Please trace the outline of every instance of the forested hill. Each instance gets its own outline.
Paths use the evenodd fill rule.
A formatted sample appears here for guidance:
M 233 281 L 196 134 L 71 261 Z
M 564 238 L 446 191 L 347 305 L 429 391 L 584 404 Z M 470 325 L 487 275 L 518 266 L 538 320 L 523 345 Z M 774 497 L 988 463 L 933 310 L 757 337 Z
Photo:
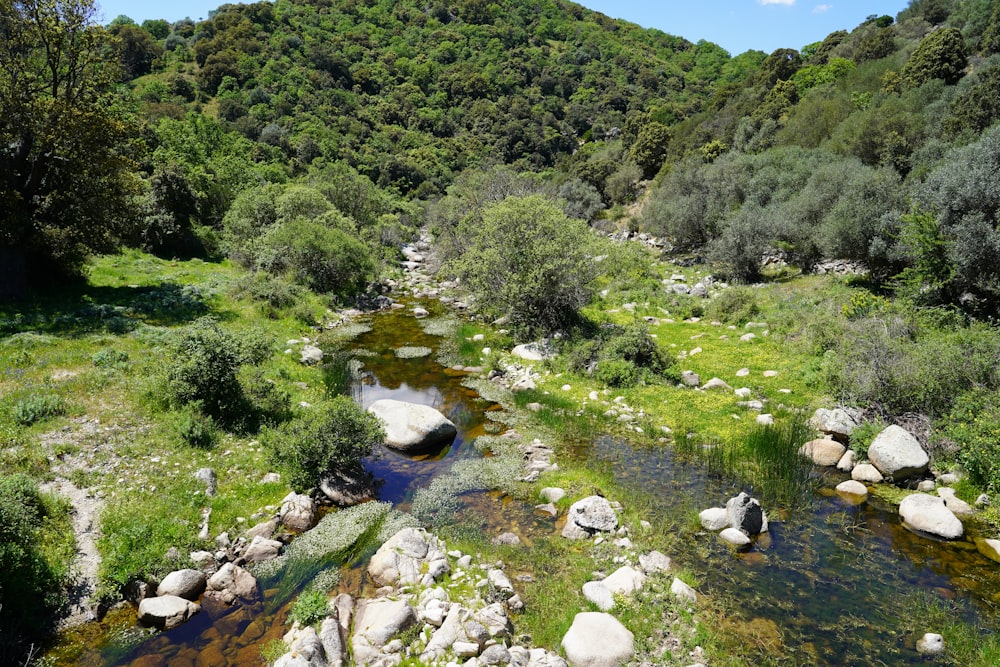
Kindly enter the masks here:
M 334 2 L 319 0 L 280 0 L 274 4 L 224 5 L 199 24 L 180 23 L 144 52 L 157 58 L 131 66 L 136 75 L 151 68 L 154 74 L 136 80 L 136 89 L 151 118 L 181 118 L 197 99 L 197 107 L 249 139 L 280 150 L 295 168 L 306 166 L 316 158 L 344 160 L 378 184 L 418 198 L 439 194 L 461 169 L 491 159 L 537 169 L 551 167 L 586 140 L 625 136 L 629 144 L 651 119 L 668 125 L 702 111 L 717 87 L 742 81 L 763 55 L 732 61 L 721 47 L 705 42 L 697 43 L 611 19 L 570 2 L 558 0 L 490 2 L 467 0 L 451 4 L 418 1 Z

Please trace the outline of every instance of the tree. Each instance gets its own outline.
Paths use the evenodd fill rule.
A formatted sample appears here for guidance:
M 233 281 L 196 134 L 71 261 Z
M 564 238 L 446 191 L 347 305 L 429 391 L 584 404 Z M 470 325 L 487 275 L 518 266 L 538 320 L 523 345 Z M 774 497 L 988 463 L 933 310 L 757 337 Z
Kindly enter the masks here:
M 584 221 L 569 219 L 557 205 L 539 194 L 525 197 L 511 197 L 484 210 L 479 224 L 464 224 L 461 233 L 470 239 L 466 252 L 451 263 L 448 269 L 460 276 L 475 296 L 480 307 L 494 315 L 509 315 L 513 325 L 532 332 L 550 332 L 573 321 L 581 307 L 590 301 L 599 266 L 589 254 L 595 240 Z
M 963 36 L 957 28 L 942 28 L 931 33 L 921 41 L 902 69 L 901 74 L 903 83 L 911 87 L 917 87 L 930 80 L 940 78 L 950 85 L 956 83 L 964 74 L 964 69 L 967 63 Z
M 88 252 L 113 250 L 133 216 L 132 195 L 137 192 L 138 179 L 134 177 L 136 145 L 130 141 L 135 121 L 132 112 L 116 89 L 118 70 L 105 57 L 112 40 L 105 30 L 95 25 L 93 0 L 0 0 L 0 268 L 0 292 L 22 291 L 31 282 L 74 273 Z
M 640 167 L 647 178 L 653 177 L 665 161 L 671 138 L 670 128 L 656 121 L 646 124 L 640 131 L 635 142 L 632 146 L 630 154 L 633 161 Z

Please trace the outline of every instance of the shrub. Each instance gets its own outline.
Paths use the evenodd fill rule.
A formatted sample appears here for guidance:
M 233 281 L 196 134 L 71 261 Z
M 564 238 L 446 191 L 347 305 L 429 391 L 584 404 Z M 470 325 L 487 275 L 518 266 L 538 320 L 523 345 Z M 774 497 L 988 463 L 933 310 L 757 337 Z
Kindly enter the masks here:
M 290 282 L 263 272 L 256 272 L 241 278 L 234 287 L 234 293 L 238 296 L 245 296 L 276 309 L 282 309 L 291 307 L 299 301 L 303 294 L 302 288 Z
M 33 481 L 22 474 L 0 475 L 0 592 L 6 604 L 0 605 L 0 653 L 10 659 L 17 656 L 50 627 L 58 609 L 64 601 L 63 577 L 60 573 L 61 565 L 45 552 L 44 527 L 56 518 L 55 509 L 42 495 Z M 72 547 L 72 531 L 69 538 Z
M 963 75 L 967 61 L 963 36 L 957 28 L 941 28 L 930 33 L 921 42 L 905 64 L 901 72 L 902 80 L 911 87 L 917 87 L 932 79 L 944 79 L 947 84 L 955 84 Z
M 856 454 L 859 461 L 867 457 L 868 449 L 876 436 L 884 430 L 888 425 L 884 421 L 877 420 L 875 421 L 865 421 L 854 430 L 850 437 L 850 447 Z
M 740 287 L 730 287 L 708 302 L 705 313 L 708 318 L 730 324 L 742 325 L 751 320 L 761 312 L 756 297 L 756 291 L 750 288 Z
M 198 402 L 207 414 L 226 423 L 232 423 L 238 420 L 246 405 L 246 400 L 236 373 L 245 360 L 245 352 L 238 339 L 223 330 L 213 318 L 203 317 L 187 327 L 172 347 L 173 359 L 167 374 L 167 384 L 172 400 L 179 404 Z
M 99 368 L 111 368 L 121 370 L 127 368 L 129 360 L 129 356 L 126 352 L 112 348 L 107 348 L 97 352 L 92 355 L 91 359 L 94 365 Z
M 29 426 L 37 422 L 50 417 L 64 415 L 66 410 L 64 401 L 60 396 L 48 394 L 33 394 L 15 403 L 14 418 L 17 423 L 25 426 Z
M 266 433 L 265 440 L 271 451 L 273 460 L 287 470 L 290 485 L 301 491 L 315 487 L 325 472 L 336 470 L 352 470 L 358 468 L 362 458 L 371 454 L 375 446 L 384 441 L 384 430 L 376 417 L 365 412 L 349 397 L 339 396 L 331 400 L 312 406 L 295 418 Z
M 353 295 L 362 291 L 373 274 L 374 267 L 369 250 L 363 243 L 341 229 L 332 228 L 302 218 L 273 227 L 262 240 L 262 251 L 257 265 L 273 274 L 291 273 L 295 280 L 319 292 L 347 295 Z
M 1000 395 L 996 391 L 976 390 L 960 395 L 943 423 L 943 433 L 959 446 L 958 458 L 968 473 L 971 481 L 991 494 L 1000 493 Z
M 618 388 L 632 387 L 639 383 L 642 373 L 635 363 L 622 359 L 601 360 L 597 364 L 594 375 L 597 380 L 609 387 Z
M 174 428 L 179 438 L 189 446 L 205 449 L 209 448 L 215 443 L 218 434 L 214 423 L 211 418 L 205 415 L 201 410 L 198 401 L 182 406 L 174 421 Z
M 289 617 L 289 621 L 298 622 L 301 627 L 309 626 L 323 619 L 330 613 L 327 594 L 320 590 L 312 588 L 308 588 L 300 594 L 293 604 Z
M 556 204 L 538 195 L 523 197 L 511 197 L 486 209 L 479 225 L 464 224 L 458 234 L 467 240 L 467 251 L 449 264 L 449 269 L 461 277 L 484 310 L 496 316 L 509 315 L 513 325 L 531 331 L 550 331 L 568 324 L 578 317 L 578 309 L 590 301 L 599 269 L 589 254 L 595 240 L 585 222 L 568 218 Z

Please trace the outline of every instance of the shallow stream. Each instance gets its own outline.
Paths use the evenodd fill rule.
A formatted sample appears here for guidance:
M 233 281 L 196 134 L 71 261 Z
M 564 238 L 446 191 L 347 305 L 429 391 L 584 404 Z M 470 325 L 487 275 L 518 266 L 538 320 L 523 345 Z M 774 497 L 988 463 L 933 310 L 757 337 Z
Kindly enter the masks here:
M 649 521 L 691 515 L 690 529 L 672 558 L 699 577 L 699 593 L 729 599 L 731 608 L 742 610 L 741 618 L 734 618 L 760 646 L 786 656 L 794 665 L 896 665 L 922 662 L 914 648 L 916 638 L 933 627 L 908 627 L 906 619 L 913 614 L 915 593 L 950 602 L 969 621 L 986 624 L 995 620 L 1000 594 L 1000 567 L 979 554 L 971 542 L 941 543 L 916 536 L 901 526 L 895 508 L 873 498 L 857 507 L 823 491 L 808 508 L 767 508 L 771 529 L 748 553 L 734 554 L 713 536 L 696 530 L 695 511 L 720 504 L 743 488 L 708 475 L 702 466 L 677 456 L 670 447 L 640 447 L 610 436 L 572 445 L 566 463 L 611 466 L 617 477 L 649 507 Z M 379 497 L 405 509 L 413 493 L 462 458 L 480 456 L 470 442 L 483 433 L 489 411 L 497 408 L 461 384 L 464 374 L 443 367 L 434 359 L 441 340 L 422 331 L 419 322 L 402 310 L 373 316 L 371 330 L 351 343 L 365 366 L 351 390 L 363 407 L 382 397 L 433 405 L 455 422 L 460 433 L 452 445 L 434 456 L 413 458 L 386 452 L 365 464 L 382 481 Z M 213 622 L 207 614 L 198 614 L 185 626 L 154 636 L 123 652 L 114 637 L 133 632 L 135 613 L 129 608 L 76 630 L 76 649 L 58 663 L 90 665 L 264 665 L 259 648 L 283 634 L 288 605 L 268 614 L 265 604 L 239 610 Z M 466 512 L 481 512 L 483 525 L 491 534 L 514 521 L 527 536 L 552 531 L 552 524 L 533 517 L 523 506 L 485 492 L 466 497 Z M 365 583 L 360 568 L 343 571 L 341 587 L 357 593 Z M 401 359 L 393 351 L 404 346 L 426 346 L 435 352 L 423 357 Z M 830 476 L 828 489 L 844 477 Z

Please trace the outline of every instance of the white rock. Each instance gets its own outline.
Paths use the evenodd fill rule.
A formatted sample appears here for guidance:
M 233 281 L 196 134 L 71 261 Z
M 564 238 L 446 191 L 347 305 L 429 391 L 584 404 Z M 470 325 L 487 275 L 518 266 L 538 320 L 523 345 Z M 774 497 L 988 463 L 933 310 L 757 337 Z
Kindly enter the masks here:
M 862 482 L 855 480 L 848 480 L 838 484 L 835 489 L 838 493 L 863 499 L 868 496 L 868 492 L 867 488 Z
M 849 438 L 858 425 L 855 419 L 847 412 L 841 408 L 830 410 L 822 408 L 816 410 L 810 420 L 810 424 L 820 431 L 829 435 L 841 438 Z
M 590 496 L 574 503 L 570 508 L 562 535 L 571 539 L 580 539 L 596 532 L 612 532 L 618 527 L 618 521 L 616 513 L 607 500 L 600 496 Z
M 734 392 L 737 397 L 745 399 L 751 397 L 752 393 L 751 389 L 746 387 L 742 387 L 735 390 Z
M 920 493 L 915 493 L 904 498 L 899 507 L 899 513 L 906 526 L 918 531 L 946 539 L 957 539 L 963 535 L 964 529 L 961 522 L 952 511 L 947 508 L 942 498 Z
M 957 497 L 954 489 L 949 487 L 941 487 L 937 489 L 937 493 L 944 501 L 947 508 L 957 515 L 970 515 L 974 513 L 974 509 L 969 504 Z
M 301 351 L 300 358 L 301 363 L 310 365 L 322 363 L 324 356 L 323 351 L 318 347 L 310 345 L 305 345 Z
M 363 664 L 369 663 L 394 636 L 417 622 L 415 609 L 405 600 L 394 600 L 387 598 L 376 598 L 368 600 L 361 600 L 357 603 L 352 641 L 353 656 L 356 662 Z
M 692 602 L 696 602 L 697 598 L 697 594 L 692 587 L 675 577 L 672 582 L 671 587 L 671 592 L 675 597 Z
M 843 472 L 851 472 L 855 466 L 856 460 L 856 453 L 852 450 L 847 450 L 838 462 L 837 465 L 837 469 Z
M 741 531 L 735 528 L 726 528 L 719 533 L 719 538 L 723 541 L 735 547 L 742 547 L 749 546 L 751 542 L 750 538 Z
M 138 619 L 141 623 L 169 630 L 182 624 L 200 610 L 200 606 L 186 599 L 172 595 L 167 595 L 158 597 L 146 598 L 140 602 L 138 610 Z
M 547 501 L 554 504 L 566 496 L 566 492 L 562 488 L 556 487 L 546 487 L 541 489 L 540 496 Z
M 620 667 L 634 655 L 634 635 L 614 617 L 606 613 L 590 612 L 583 612 L 576 615 L 572 624 L 561 642 L 569 663 L 574 667 Z
M 721 379 L 716 377 L 715 376 L 702 386 L 702 390 L 720 390 L 732 391 L 732 387 L 727 383 Z
M 259 535 L 253 537 L 243 554 L 247 562 L 259 562 L 273 559 L 278 556 L 283 545 L 280 541 L 265 538 Z
M 1000 539 L 996 539 L 976 538 L 975 542 L 978 550 L 982 554 L 993 561 L 1000 562 Z
M 929 461 L 928 456 L 914 436 L 899 426 L 891 425 L 877 435 L 868 450 L 868 456 L 872 464 L 885 476 L 898 481 L 926 472 Z
M 309 529 L 315 521 L 316 511 L 315 503 L 309 495 L 291 492 L 283 499 L 279 514 L 280 521 L 287 528 L 298 531 L 304 531 Z
M 710 531 L 717 531 L 721 530 L 729 525 L 729 519 L 725 508 L 716 507 L 703 510 L 699 515 L 700 522 L 703 528 Z
M 156 591 L 156 596 L 175 596 L 190 600 L 196 600 L 205 589 L 207 585 L 207 580 L 205 574 L 199 570 L 189 569 L 183 569 L 169 573 L 160 583 Z
M 822 466 L 836 466 L 847 451 L 846 447 L 835 440 L 823 438 L 810 441 L 804 444 L 799 450 L 799 454 L 812 460 L 814 464 Z
M 529 361 L 542 361 L 548 358 L 549 354 L 540 342 L 532 342 L 515 346 L 511 351 L 511 355 L 518 358 Z
M 940 634 L 930 633 L 926 633 L 917 642 L 916 647 L 919 654 L 926 655 L 939 655 L 944 653 L 945 648 L 944 639 Z
M 773 426 L 775 422 L 773 415 L 768 413 L 764 413 L 756 416 L 755 420 L 758 425 L 767 426 Z
M 874 466 L 869 463 L 865 462 L 856 465 L 851 472 L 852 479 L 860 482 L 871 483 L 881 483 L 884 479 L 881 473 Z
M 372 403 L 367 411 L 379 418 L 383 422 L 386 432 L 386 447 L 405 452 L 419 452 L 450 443 L 458 432 L 455 425 L 437 410 L 428 406 L 389 399 L 381 399 Z
M 419 528 L 405 528 L 398 532 L 379 548 L 369 563 L 368 572 L 378 584 L 393 586 L 418 584 L 433 568 L 443 574 L 447 570 L 447 561 L 444 552 L 444 544 L 434 536 Z

